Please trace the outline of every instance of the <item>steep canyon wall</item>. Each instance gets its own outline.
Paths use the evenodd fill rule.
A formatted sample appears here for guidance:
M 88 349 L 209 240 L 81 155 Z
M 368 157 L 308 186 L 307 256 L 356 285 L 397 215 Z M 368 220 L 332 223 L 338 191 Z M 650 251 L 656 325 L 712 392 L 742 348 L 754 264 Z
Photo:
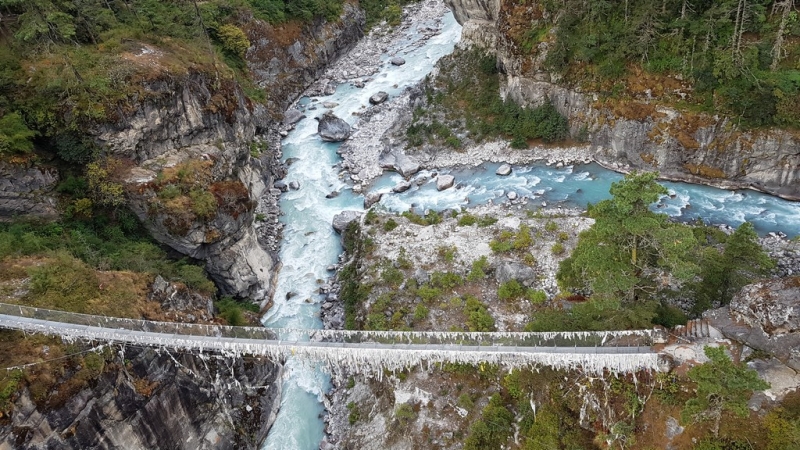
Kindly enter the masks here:
M 672 107 L 692 90 L 692 84 L 678 76 L 654 76 L 650 74 L 634 74 L 640 83 L 627 83 L 631 97 L 621 100 L 604 98 L 568 84 L 559 76 L 548 71 L 543 64 L 551 41 L 547 37 L 532 49 L 523 49 L 518 43 L 520 30 L 528 30 L 552 21 L 552 17 L 542 17 L 542 9 L 535 4 L 496 0 L 446 0 L 458 20 L 463 26 L 462 45 L 481 47 L 497 55 L 498 64 L 506 78 L 501 94 L 509 97 L 524 105 L 538 105 L 549 99 L 560 112 L 569 118 L 573 137 L 584 133 L 588 150 L 598 163 L 620 171 L 639 170 L 658 170 L 663 178 L 707 184 L 728 188 L 751 188 L 795 200 L 800 199 L 800 135 L 795 131 L 772 128 L 766 129 L 746 130 L 739 126 L 736 118 L 701 113 Z

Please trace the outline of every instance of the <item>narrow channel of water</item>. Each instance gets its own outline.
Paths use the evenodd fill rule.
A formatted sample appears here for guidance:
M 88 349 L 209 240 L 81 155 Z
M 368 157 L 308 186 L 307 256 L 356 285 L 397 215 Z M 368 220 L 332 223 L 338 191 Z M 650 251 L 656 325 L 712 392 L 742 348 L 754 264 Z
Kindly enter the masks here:
M 305 111 L 310 117 L 301 121 L 283 142 L 283 157 L 292 160 L 285 182 L 298 181 L 301 189 L 284 194 L 281 199 L 282 220 L 285 225 L 280 255 L 283 265 L 277 283 L 274 305 L 263 319 L 265 326 L 275 328 L 320 328 L 319 305 L 325 298 L 318 293 L 319 285 L 331 275 L 326 270 L 327 266 L 335 263 L 341 251 L 340 240 L 331 227 L 333 216 L 344 210 L 363 210 L 363 197 L 354 195 L 344 181 L 338 179 L 336 144 L 322 142 L 317 135 L 317 122 L 311 118 L 314 111 L 321 115 L 326 109 Z M 351 114 L 367 105 L 369 97 L 380 90 L 395 96 L 403 89 L 418 82 L 431 71 L 438 59 L 452 51 L 460 36 L 460 27 L 449 12 L 441 22 L 441 32 L 420 45 L 415 44 L 423 34 L 416 31 L 438 26 L 433 22 L 417 22 L 408 33 L 408 39 L 398 44 L 397 48 L 410 49 L 399 54 L 406 60 L 405 65 L 397 67 L 389 64 L 387 56 L 381 69 L 362 90 L 347 84 L 341 85 L 333 95 L 319 99 L 339 104 L 332 110 L 336 115 L 352 124 L 358 118 Z M 321 416 L 323 412 L 322 397 L 329 388 L 329 378 L 322 371 L 292 359 L 286 363 L 280 411 L 263 448 L 270 450 L 317 450 L 324 432 Z M 342 193 L 332 200 L 325 197 L 334 190 Z

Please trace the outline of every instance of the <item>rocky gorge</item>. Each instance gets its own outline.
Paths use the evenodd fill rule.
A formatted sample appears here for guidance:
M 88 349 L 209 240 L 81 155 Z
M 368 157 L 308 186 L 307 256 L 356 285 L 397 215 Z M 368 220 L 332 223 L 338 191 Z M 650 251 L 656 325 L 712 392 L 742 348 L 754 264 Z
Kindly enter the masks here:
M 185 255 L 201 260 L 224 294 L 266 301 L 275 294 L 275 275 L 281 264 L 276 257 L 281 228 L 277 198 L 282 191 L 299 191 L 305 183 L 279 181 L 287 172 L 280 162 L 279 135 L 305 119 L 303 113 L 337 105 L 312 99 L 302 112 L 290 108 L 282 124 L 280 114 L 309 83 L 314 83 L 307 95 L 330 95 L 342 80 L 358 89 L 373 76 L 390 40 L 408 31 L 413 8 L 399 28 L 359 41 L 362 13 L 348 2 L 340 23 L 276 30 L 257 20 L 242 26 L 253 45 L 247 52 L 247 64 L 270 95 L 265 107 L 249 101 L 239 86 L 214 81 L 209 74 L 192 73 L 183 78 L 157 80 L 146 85 L 149 96 L 121 122 L 96 128 L 93 136 L 111 151 L 105 171 L 123 184 L 127 203 L 157 240 Z M 592 95 L 560 87 L 557 80 L 519 61 L 498 27 L 514 13 L 498 2 L 453 2 L 449 4 L 464 27 L 468 45 L 484 45 L 495 53 L 507 76 L 502 92 L 523 104 L 535 104 L 547 98 L 570 119 L 573 134 L 585 127 L 589 142 L 519 150 L 502 141 L 476 143 L 458 151 L 432 147 L 408 148 L 402 133 L 415 109 L 427 106 L 421 90 L 413 87 L 390 100 L 383 96 L 358 112 L 354 132 L 339 149 L 345 161 L 338 166 L 352 183 L 354 193 L 367 192 L 365 208 L 382 200 L 373 183 L 384 170 L 396 171 L 405 179 L 391 189 L 396 195 L 435 179 L 439 191 L 457 193 L 462 180 L 435 170 L 488 161 L 519 164 L 543 159 L 554 166 L 593 160 L 619 171 L 646 168 L 660 169 L 663 177 L 733 187 L 749 187 L 793 198 L 797 195 L 793 159 L 798 142 L 783 132 L 738 133 L 724 118 L 689 126 L 676 110 L 642 101 L 646 116 L 598 104 Z M 197 418 L 189 424 L 175 424 L 176 436 L 158 436 L 166 442 L 200 448 L 250 448 L 262 442 L 276 411 L 281 369 L 270 364 L 164 355 L 126 350 L 125 357 L 112 363 L 115 368 L 59 410 L 42 412 L 32 407 L 28 392 L 18 398 L 20 412 L 7 438 L 43 445 L 112 446 L 122 442 L 153 446 L 146 438 L 149 422 L 173 424 L 177 416 Z M 559 261 L 568 255 L 579 233 L 592 223 L 574 210 L 545 210 L 535 217 L 523 210 L 530 199 L 505 191 L 503 204 L 472 209 L 467 214 L 498 218 L 498 224 L 461 226 L 456 216 L 426 227 L 389 214 L 366 220 L 352 211 L 333 225 L 341 232 L 348 222 L 360 221 L 377 249 L 370 272 L 360 282 L 372 284 L 408 264 L 419 269 L 403 280 L 398 289 L 430 282 L 432 275 L 454 268 L 464 278 L 481 256 L 487 256 L 487 285 L 471 293 L 485 301 L 468 312 L 464 299 L 417 308 L 399 302 L 380 311 L 363 311 L 360 320 L 402 326 L 424 323 L 433 328 L 462 326 L 480 312 L 491 314 L 498 329 L 522 329 L 535 304 L 555 297 L 558 289 L 554 276 Z M 508 393 L 510 385 L 496 372 L 483 374 L 456 367 L 439 374 L 420 370 L 391 375 L 381 382 L 346 376 L 335 378 L 327 414 L 328 436 L 320 448 L 461 448 L 467 429 L 491 403 L 492 394 Z M 581 386 L 585 401 L 575 422 L 584 431 L 599 423 L 609 431 L 626 415 L 609 403 L 607 393 L 621 389 L 611 381 L 547 376 L 553 391 Z M 56 200 L 48 192 L 56 183 L 53 169 L 36 169 L 39 173 L 22 172 L 12 187 L 0 187 L 16 203 L 7 209 L 49 215 Z M 523 224 L 534 234 L 532 260 L 513 261 L 493 256 L 489 242 L 503 231 L 516 233 Z M 317 280 L 317 289 L 327 296 L 320 312 L 327 327 L 339 328 L 345 324 L 340 283 Z M 766 240 L 783 274 L 798 273 L 800 258 L 791 242 L 773 236 Z M 530 296 L 516 305 L 499 299 L 496 287 L 511 280 L 518 281 Z M 143 64 L 159 65 L 158 49 L 143 48 L 135 54 Z M 367 308 L 377 308 L 386 292 L 375 290 Z M 530 399 L 531 409 L 551 402 L 545 395 Z M 181 413 L 162 417 L 166 405 L 180 405 Z M 757 313 L 757 320 L 774 325 L 773 313 Z M 43 441 L 50 430 L 65 429 L 54 441 Z M 103 414 L 126 418 L 111 426 Z M 103 424 L 97 434 L 84 428 L 94 422 Z M 106 399 L 111 405 L 100 413 L 97 399 Z M 126 415 L 137 409 L 147 411 L 147 418 Z M 326 68 L 354 44 L 357 49 Z M 345 256 L 331 271 L 352 262 Z M 72 417 L 99 417 L 90 421 L 72 421 Z M 392 55 L 391 65 L 400 65 L 401 56 Z M 115 404 L 110 392 L 123 392 Z M 328 193 L 330 201 L 339 196 L 339 190 Z M 218 206 L 204 210 L 203 200 Z

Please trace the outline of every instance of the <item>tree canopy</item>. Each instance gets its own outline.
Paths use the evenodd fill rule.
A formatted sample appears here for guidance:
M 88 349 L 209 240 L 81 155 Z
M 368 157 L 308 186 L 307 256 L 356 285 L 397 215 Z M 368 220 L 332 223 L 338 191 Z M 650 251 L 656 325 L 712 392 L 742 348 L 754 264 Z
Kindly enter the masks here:
M 697 242 L 690 228 L 686 225 L 670 222 L 666 215 L 653 212 L 648 207 L 668 191 L 656 182 L 657 173 L 630 173 L 622 181 L 612 184 L 610 191 L 612 198 L 600 202 L 589 209 L 590 216 L 595 219 L 595 225 L 580 234 L 578 244 L 571 256 L 562 262 L 557 273 L 557 279 L 565 289 L 589 290 L 597 297 L 616 298 L 631 301 L 652 287 L 656 277 L 664 271 L 682 279 L 689 279 L 699 269 L 689 256 L 690 251 L 696 246 Z
M 704 351 L 710 362 L 692 367 L 688 373 L 689 379 L 697 384 L 695 396 L 686 402 L 681 414 L 682 420 L 687 423 L 693 420 L 713 420 L 712 430 L 715 436 L 718 432 L 719 424 L 723 411 L 728 411 L 740 417 L 746 417 L 749 413 L 747 403 L 753 391 L 767 389 L 770 385 L 759 378 L 756 371 L 733 363 L 722 347 L 711 347 L 705 346 Z

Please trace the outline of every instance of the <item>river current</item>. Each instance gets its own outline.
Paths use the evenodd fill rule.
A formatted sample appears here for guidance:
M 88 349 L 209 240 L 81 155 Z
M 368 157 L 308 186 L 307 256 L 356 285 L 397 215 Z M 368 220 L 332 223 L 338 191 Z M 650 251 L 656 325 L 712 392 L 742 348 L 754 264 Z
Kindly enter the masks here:
M 273 306 L 263 319 L 264 326 L 275 328 L 315 329 L 323 327 L 319 317 L 320 304 L 325 300 L 318 287 L 331 276 L 326 267 L 335 263 L 342 250 L 339 239 L 331 227 L 332 217 L 344 210 L 363 211 L 363 197 L 352 192 L 349 185 L 339 177 L 337 144 L 322 142 L 317 135 L 317 122 L 310 118 L 326 110 L 305 110 L 309 118 L 300 122 L 282 142 L 283 158 L 292 160 L 285 182 L 297 181 L 301 188 L 284 193 L 281 199 L 282 221 L 285 225 L 280 255 L 283 266 L 279 275 Z M 510 191 L 527 198 L 529 206 L 584 207 L 608 197 L 609 186 L 623 176 L 594 164 L 560 167 L 541 165 L 515 166 L 511 175 L 502 178 L 494 174 L 499 164 L 486 164 L 474 167 L 438 171 L 455 175 L 457 187 L 438 192 L 433 180 L 400 194 L 391 194 L 391 188 L 402 180 L 399 174 L 385 173 L 373 186 L 371 191 L 386 192 L 380 203 L 384 209 L 396 212 L 454 209 L 504 200 Z M 760 233 L 782 232 L 792 237 L 800 234 L 800 204 L 751 191 L 731 191 L 681 183 L 663 182 L 672 195 L 663 198 L 654 208 L 681 220 L 703 219 L 707 222 L 737 226 L 746 221 L 752 222 Z M 331 111 L 352 124 L 358 119 L 352 113 L 362 109 L 372 94 L 382 90 L 394 97 L 405 88 L 418 82 L 431 71 L 438 59 L 450 53 L 459 39 L 461 29 L 449 12 L 442 20 L 440 34 L 421 42 L 422 30 L 438 24 L 426 22 L 415 23 L 404 39 L 386 54 L 400 53 L 407 63 L 399 67 L 389 64 L 387 55 L 379 73 L 360 90 L 347 83 L 339 86 L 334 94 L 318 100 L 339 104 Z M 262 449 L 271 450 L 316 450 L 324 436 L 323 399 L 330 386 L 330 378 L 318 368 L 291 359 L 285 364 L 280 411 Z M 331 199 L 325 196 L 336 190 L 340 195 Z M 299 103 L 307 106 L 310 100 L 306 98 Z

